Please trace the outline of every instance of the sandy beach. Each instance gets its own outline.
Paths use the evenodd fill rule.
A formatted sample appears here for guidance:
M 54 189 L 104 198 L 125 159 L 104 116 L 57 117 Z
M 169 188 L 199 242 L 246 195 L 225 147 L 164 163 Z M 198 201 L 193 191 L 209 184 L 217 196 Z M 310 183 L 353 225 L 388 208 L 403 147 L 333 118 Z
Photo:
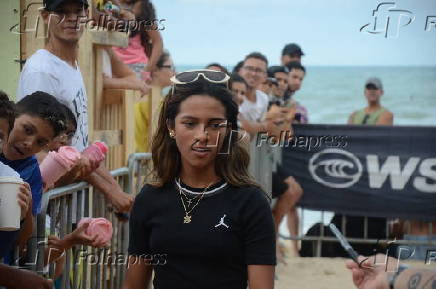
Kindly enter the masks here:
M 340 289 L 344 288 L 351 289 L 356 288 L 353 283 L 351 275 L 345 266 L 346 259 L 342 258 L 304 258 L 292 256 L 289 248 L 290 244 L 286 241 L 283 242 L 286 253 L 286 259 L 287 265 L 280 263 L 276 266 L 277 279 L 275 283 L 275 289 L 288 289 L 292 288 L 305 289 Z M 436 269 L 436 265 L 433 261 L 431 265 L 424 265 L 422 261 L 417 261 L 405 260 L 403 263 L 416 268 Z
M 278 279 L 275 284 L 275 289 L 287 289 L 291 288 L 306 289 L 314 289 L 312 288 L 323 289 L 355 288 L 352 282 L 351 275 L 345 267 L 345 259 L 339 258 L 311 258 L 289 257 L 287 259 L 287 265 L 279 264 L 276 269 Z
M 342 258 L 307 258 L 297 257 L 293 255 L 290 241 L 281 240 L 280 243 L 281 249 L 285 254 L 285 260 L 286 264 L 279 262 L 276 268 L 276 276 L 275 289 L 282 289 L 296 288 L 301 289 L 314 289 L 312 288 L 323 289 L 355 288 L 350 273 L 345 267 L 345 263 L 346 259 Z

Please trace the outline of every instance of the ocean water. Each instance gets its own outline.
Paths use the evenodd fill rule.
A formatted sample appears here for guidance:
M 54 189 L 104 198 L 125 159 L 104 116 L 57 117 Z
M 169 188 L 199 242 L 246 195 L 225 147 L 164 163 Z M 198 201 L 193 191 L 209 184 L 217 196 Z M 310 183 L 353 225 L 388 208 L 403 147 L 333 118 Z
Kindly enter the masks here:
M 309 123 L 334 124 L 345 124 L 352 112 L 366 106 L 366 100 L 363 93 L 365 81 L 370 77 L 377 77 L 381 79 L 384 87 L 384 94 L 381 103 L 394 114 L 394 125 L 436 126 L 436 67 L 324 67 L 308 66 L 302 88 L 293 96 L 309 110 Z M 322 213 L 305 210 L 304 218 L 300 218 L 302 231 L 306 232 L 311 225 L 322 220 Z M 280 226 L 280 233 L 285 236 L 289 234 L 285 220 Z M 178 67 L 178 71 L 200 68 L 205 66 L 185 66 Z M 333 214 L 326 212 L 322 221 L 327 224 L 330 220 Z
M 381 78 L 384 88 L 384 93 L 381 104 L 394 113 L 394 125 L 436 125 L 436 67 L 308 67 L 306 77 L 301 90 L 295 94 L 295 98 L 305 105 L 309 111 L 310 122 L 319 123 L 342 124 L 346 122 L 351 112 L 366 105 L 366 100 L 363 94 L 364 84 L 367 78 L 375 76 Z

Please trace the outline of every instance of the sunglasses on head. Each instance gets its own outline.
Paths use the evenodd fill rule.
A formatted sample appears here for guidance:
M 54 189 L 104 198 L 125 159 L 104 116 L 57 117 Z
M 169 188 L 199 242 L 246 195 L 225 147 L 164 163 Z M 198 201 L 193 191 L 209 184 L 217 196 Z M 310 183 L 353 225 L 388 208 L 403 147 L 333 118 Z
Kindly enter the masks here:
M 171 78 L 171 82 L 176 85 L 181 85 L 196 82 L 201 76 L 209 82 L 219 84 L 224 83 L 226 84 L 230 78 L 227 74 L 220 71 L 211 70 L 205 69 L 200 70 L 193 70 L 181 72 L 177 74 Z
M 228 80 L 231 78 L 225 73 L 220 71 L 204 69 L 200 70 L 191 70 L 178 73 L 169 79 L 173 82 L 171 93 L 173 96 L 176 85 L 182 85 L 186 84 L 193 83 L 198 80 L 200 76 L 207 81 L 211 83 L 218 84 L 225 84 L 228 89 Z

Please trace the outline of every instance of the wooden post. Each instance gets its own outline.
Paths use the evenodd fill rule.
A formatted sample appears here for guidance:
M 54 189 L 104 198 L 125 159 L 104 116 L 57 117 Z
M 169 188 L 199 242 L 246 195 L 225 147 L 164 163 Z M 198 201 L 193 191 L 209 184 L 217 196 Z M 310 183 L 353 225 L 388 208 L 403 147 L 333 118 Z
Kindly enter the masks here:
M 125 148 L 124 155 L 124 160 L 127 161 L 129 157 L 129 155 L 135 152 L 135 112 L 134 107 L 136 103 L 140 97 L 140 91 L 135 91 L 130 90 L 126 91 L 126 95 L 123 100 L 124 101 L 123 110 L 123 115 L 124 115 L 123 119 L 124 123 L 123 122 L 124 131 L 123 136 L 124 150 Z

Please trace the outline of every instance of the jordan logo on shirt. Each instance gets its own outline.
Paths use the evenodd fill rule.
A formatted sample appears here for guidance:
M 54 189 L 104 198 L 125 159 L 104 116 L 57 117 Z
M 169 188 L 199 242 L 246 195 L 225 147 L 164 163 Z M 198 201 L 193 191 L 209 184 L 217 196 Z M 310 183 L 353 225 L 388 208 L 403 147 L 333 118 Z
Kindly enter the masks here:
M 216 227 L 223 226 L 227 228 L 229 228 L 229 227 L 228 225 L 224 223 L 224 220 L 226 216 L 226 214 L 224 214 L 222 218 L 221 217 L 220 222 L 216 225 L 214 226 Z

